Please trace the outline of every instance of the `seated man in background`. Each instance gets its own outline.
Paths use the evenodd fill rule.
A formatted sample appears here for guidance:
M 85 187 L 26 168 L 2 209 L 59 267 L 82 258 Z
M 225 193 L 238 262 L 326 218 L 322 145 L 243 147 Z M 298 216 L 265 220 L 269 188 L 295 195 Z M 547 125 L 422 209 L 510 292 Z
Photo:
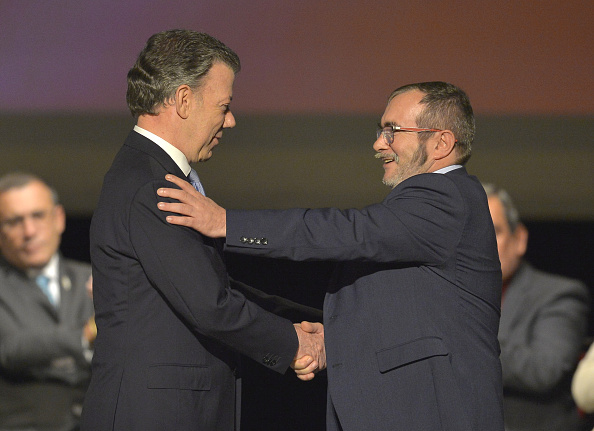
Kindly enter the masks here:
M 65 225 L 65 214 L 55 191 L 39 178 L 29 174 L 13 173 L 0 177 L 0 430 L 45 430 L 68 431 L 77 429 L 83 397 L 90 377 L 90 349 L 95 337 L 90 281 L 91 265 L 62 258 L 58 250 Z
M 504 391 L 504 414 L 506 431 L 534 430 L 561 431 L 579 430 L 579 416 L 571 397 L 570 386 L 573 373 L 577 364 L 586 332 L 589 303 L 587 290 L 582 282 L 538 271 L 522 259 L 527 249 L 528 231 L 519 219 L 518 213 L 508 193 L 488 183 L 484 187 L 488 197 L 488 202 L 495 229 L 502 272 L 502 305 L 499 335 Z

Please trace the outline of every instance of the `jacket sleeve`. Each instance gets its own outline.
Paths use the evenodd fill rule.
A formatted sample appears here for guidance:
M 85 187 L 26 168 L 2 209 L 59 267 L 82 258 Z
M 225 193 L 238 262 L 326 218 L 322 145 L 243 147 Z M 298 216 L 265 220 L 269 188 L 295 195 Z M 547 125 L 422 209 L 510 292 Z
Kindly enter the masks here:
M 453 252 L 460 239 L 467 209 L 459 191 L 452 182 L 443 175 L 427 174 L 410 178 L 394 189 L 382 203 L 368 206 L 360 210 L 356 209 L 340 210 L 335 208 L 246 211 L 227 210 L 227 245 L 228 251 L 300 260 L 329 260 L 336 261 L 363 260 L 379 262 L 413 262 L 421 264 L 440 264 Z
M 269 294 L 239 281 L 231 279 L 231 287 L 240 292 L 250 301 L 254 302 L 267 311 L 283 317 L 294 322 L 300 322 L 305 320 L 313 322 L 320 322 L 324 319 L 322 310 L 312 307 L 306 306 L 276 295 Z
M 291 322 L 266 311 L 248 300 L 238 291 L 231 289 L 226 269 L 216 249 L 210 240 L 187 228 L 168 224 L 165 220 L 166 214 L 157 209 L 157 188 L 169 186 L 163 180 L 144 185 L 138 192 L 131 204 L 129 217 L 130 239 L 138 260 L 151 284 L 161 293 L 170 306 L 195 332 L 212 338 L 259 362 L 263 362 L 276 371 L 283 372 L 288 368 L 298 349 L 297 335 Z M 273 361 L 262 359 L 273 357 Z

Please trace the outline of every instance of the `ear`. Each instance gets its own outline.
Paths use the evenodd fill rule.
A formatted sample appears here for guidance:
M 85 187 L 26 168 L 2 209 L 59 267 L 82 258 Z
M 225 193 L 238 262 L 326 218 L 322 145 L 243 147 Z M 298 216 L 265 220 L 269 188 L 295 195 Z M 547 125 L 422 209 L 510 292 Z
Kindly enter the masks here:
M 454 135 L 450 130 L 444 130 L 440 132 L 439 138 L 435 144 L 434 151 L 434 156 L 435 160 L 443 159 L 447 157 L 453 153 L 455 147 L 456 139 Z
M 190 105 L 192 101 L 192 97 L 193 93 L 190 87 L 184 84 L 178 87 L 175 93 L 174 101 L 177 114 L 183 119 L 188 118 L 190 110 Z
M 514 238 L 516 246 L 516 254 L 519 256 L 523 256 L 526 252 L 527 248 L 528 236 L 528 231 L 526 227 L 520 222 L 516 227 L 515 231 L 513 233 Z
M 54 212 L 55 219 L 54 217 L 54 221 L 55 225 L 57 231 L 61 234 L 64 232 L 65 228 L 66 220 L 65 211 L 62 205 L 58 204 L 54 207 L 55 214 Z

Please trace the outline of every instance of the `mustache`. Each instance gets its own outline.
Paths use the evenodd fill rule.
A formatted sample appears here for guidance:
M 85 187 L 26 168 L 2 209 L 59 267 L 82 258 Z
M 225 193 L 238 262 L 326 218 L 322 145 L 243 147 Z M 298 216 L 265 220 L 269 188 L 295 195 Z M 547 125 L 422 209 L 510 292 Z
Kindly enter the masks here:
M 387 160 L 391 160 L 396 162 L 397 164 L 399 160 L 399 159 L 398 155 L 395 153 L 376 153 L 374 157 L 377 159 Z

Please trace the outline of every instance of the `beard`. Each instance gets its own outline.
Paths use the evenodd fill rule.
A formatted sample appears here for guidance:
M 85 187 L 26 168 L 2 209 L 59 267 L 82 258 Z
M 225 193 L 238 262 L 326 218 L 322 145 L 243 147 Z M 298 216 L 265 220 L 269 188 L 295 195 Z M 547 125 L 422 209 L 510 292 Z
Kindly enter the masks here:
M 409 161 L 401 161 L 397 154 L 390 155 L 395 159 L 392 163 L 396 163 L 399 167 L 391 177 L 382 179 L 382 183 L 393 189 L 403 181 L 413 176 L 424 172 L 423 167 L 428 158 L 426 147 L 424 143 L 420 143 Z

